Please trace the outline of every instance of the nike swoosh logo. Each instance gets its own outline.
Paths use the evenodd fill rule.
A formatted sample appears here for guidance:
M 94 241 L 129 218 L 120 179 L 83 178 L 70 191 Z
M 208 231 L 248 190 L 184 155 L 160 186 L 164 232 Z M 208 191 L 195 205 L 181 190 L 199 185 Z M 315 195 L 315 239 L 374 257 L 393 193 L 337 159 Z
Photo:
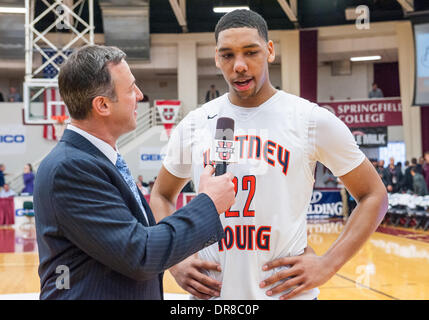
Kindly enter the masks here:
M 217 115 L 217 114 L 211 117 L 210 117 L 208 114 L 207 119 L 212 119 L 216 117 Z

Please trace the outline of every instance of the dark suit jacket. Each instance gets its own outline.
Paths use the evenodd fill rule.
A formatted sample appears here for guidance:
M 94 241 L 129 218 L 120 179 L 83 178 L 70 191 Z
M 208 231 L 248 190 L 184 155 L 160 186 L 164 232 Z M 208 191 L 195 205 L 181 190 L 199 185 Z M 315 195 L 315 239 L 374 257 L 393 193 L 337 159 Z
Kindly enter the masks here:
M 162 272 L 190 255 L 223 238 L 222 226 L 214 204 L 206 194 L 200 194 L 188 205 L 156 224 L 150 209 L 144 197 L 140 195 L 151 226 L 147 226 L 142 212 L 130 189 L 115 166 L 92 144 L 82 136 L 70 130 L 66 130 L 61 140 L 40 165 L 35 182 L 34 204 L 40 265 L 39 272 L 41 283 L 40 299 L 162 299 Z M 69 270 L 69 289 L 66 289 L 65 270 Z

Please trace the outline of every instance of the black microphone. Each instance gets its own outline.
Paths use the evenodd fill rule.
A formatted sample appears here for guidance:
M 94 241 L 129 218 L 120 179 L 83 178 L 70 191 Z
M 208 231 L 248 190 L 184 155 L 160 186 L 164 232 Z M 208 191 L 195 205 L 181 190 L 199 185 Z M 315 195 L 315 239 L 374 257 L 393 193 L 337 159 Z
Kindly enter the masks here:
M 215 149 L 214 147 L 215 156 L 214 154 L 216 166 L 215 169 L 215 177 L 226 173 L 227 167 L 228 162 L 233 162 L 234 144 L 234 120 L 230 118 L 226 117 L 222 117 L 217 120 L 215 138 Z

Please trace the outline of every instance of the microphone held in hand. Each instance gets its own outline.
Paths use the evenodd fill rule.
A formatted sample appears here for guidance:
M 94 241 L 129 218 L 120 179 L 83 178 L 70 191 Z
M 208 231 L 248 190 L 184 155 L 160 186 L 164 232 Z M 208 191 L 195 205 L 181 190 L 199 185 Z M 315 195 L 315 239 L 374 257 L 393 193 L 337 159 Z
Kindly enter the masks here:
M 234 159 L 234 120 L 230 118 L 226 117 L 222 117 L 217 120 L 215 138 L 213 151 L 214 149 L 214 160 L 216 164 L 215 171 L 216 177 L 225 173 L 227 168 L 227 164 L 230 163 L 235 162 Z

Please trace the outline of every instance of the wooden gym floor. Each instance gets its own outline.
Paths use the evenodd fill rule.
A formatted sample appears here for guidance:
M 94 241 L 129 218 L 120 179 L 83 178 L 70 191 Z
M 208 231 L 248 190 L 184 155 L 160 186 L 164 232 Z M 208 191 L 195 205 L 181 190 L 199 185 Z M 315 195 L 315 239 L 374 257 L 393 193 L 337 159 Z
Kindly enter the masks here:
M 360 251 L 332 278 L 320 288 L 319 300 L 364 300 L 429 299 L 429 232 L 425 231 L 385 226 L 380 226 Z M 37 272 L 38 262 L 37 247 L 35 239 L 34 229 L 20 230 L 2 227 L 0 231 L 0 299 L 7 297 L 15 297 L 19 299 L 26 296 L 21 294 L 31 293 L 30 298 L 37 298 L 39 290 L 39 280 Z M 308 242 L 319 255 L 324 253 L 335 240 L 343 228 L 343 220 L 308 222 Z M 175 282 L 170 274 L 166 271 L 164 283 L 165 292 L 171 294 L 186 294 Z M 187 296 L 172 295 L 176 297 L 187 298 Z

